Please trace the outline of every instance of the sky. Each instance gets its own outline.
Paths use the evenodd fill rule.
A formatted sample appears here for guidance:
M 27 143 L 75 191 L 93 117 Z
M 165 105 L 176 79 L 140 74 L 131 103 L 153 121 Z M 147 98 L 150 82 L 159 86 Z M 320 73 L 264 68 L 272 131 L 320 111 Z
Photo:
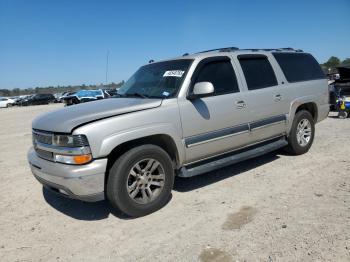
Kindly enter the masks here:
M 138 68 L 152 59 L 156 61 L 198 51 L 222 47 L 259 48 L 292 47 L 302 49 L 313 54 L 319 62 L 324 62 L 333 55 L 343 59 L 350 57 L 350 0 L 295 0 L 261 1 L 257 0 L 205 1 L 149 1 L 65 0 L 0 0 L 0 88 L 20 88 L 105 83 L 106 65 L 106 56 L 109 51 L 108 82 L 117 82 L 128 79 Z

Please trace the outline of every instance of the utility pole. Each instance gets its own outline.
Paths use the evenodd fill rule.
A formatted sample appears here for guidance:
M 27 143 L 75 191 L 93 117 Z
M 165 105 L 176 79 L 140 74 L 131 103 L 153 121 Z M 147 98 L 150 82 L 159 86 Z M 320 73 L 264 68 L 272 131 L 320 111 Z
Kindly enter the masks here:
M 106 69 L 105 82 L 106 86 L 108 83 L 108 64 L 109 60 L 108 62 L 109 58 L 109 50 L 107 51 L 106 62 Z

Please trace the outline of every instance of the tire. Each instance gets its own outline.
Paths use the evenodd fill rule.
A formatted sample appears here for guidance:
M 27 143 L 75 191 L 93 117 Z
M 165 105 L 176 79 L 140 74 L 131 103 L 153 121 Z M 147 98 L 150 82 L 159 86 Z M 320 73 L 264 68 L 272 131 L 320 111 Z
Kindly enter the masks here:
M 348 112 L 344 110 L 345 111 L 339 111 L 338 114 L 338 118 L 342 119 L 346 119 L 348 116 Z
M 313 143 L 315 131 L 315 127 L 314 120 L 312 116 L 309 112 L 305 110 L 301 110 L 295 114 L 290 133 L 288 139 L 288 146 L 284 149 L 289 153 L 295 155 L 300 155 L 305 153 L 308 152 Z M 305 129 L 304 135 L 298 136 L 298 126 L 308 122 L 309 124 L 304 129 L 304 131 Z M 304 137 L 304 139 L 298 139 L 298 137 Z M 311 134 L 308 132 L 306 130 L 310 130 Z M 306 134 L 308 133 L 309 135 Z
M 169 201 L 174 181 L 174 171 L 170 157 L 162 148 L 154 145 L 143 145 L 131 149 L 118 158 L 110 169 L 106 189 L 107 197 L 113 207 L 120 210 L 131 217 L 140 217 L 151 213 L 163 207 Z M 143 173 L 142 169 L 150 171 L 156 167 L 152 174 Z M 150 198 L 149 190 L 153 190 L 153 197 Z M 137 189 L 128 191 L 128 188 L 135 188 Z M 163 180 L 157 178 L 164 178 Z M 150 164 L 149 168 L 146 167 Z
M 6 104 L 6 108 L 12 107 L 12 104 L 8 103 L 10 104 Z

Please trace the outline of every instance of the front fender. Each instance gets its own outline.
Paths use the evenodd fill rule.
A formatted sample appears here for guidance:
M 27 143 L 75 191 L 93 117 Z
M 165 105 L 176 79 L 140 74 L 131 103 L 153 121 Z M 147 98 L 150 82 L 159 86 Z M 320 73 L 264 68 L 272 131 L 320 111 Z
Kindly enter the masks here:
M 98 120 L 79 127 L 73 131 L 74 134 L 83 134 L 87 136 L 94 159 L 95 158 L 102 158 L 106 157 L 111 153 L 113 149 L 122 144 L 136 139 L 143 138 L 154 135 L 166 135 L 171 137 L 177 149 L 177 153 L 180 163 L 185 159 L 184 154 L 184 146 L 182 140 L 182 129 L 178 106 L 176 99 L 170 99 L 165 101 L 164 101 L 160 107 L 123 114 L 114 117 Z
M 149 125 L 134 128 L 122 131 L 111 135 L 103 139 L 98 155 L 103 156 L 108 156 L 114 148 L 126 142 L 149 136 L 156 135 L 166 135 L 172 138 L 176 146 L 177 150 L 177 154 L 179 158 L 181 164 L 184 160 L 184 146 L 180 135 L 177 130 L 172 124 L 164 123 L 160 123 Z

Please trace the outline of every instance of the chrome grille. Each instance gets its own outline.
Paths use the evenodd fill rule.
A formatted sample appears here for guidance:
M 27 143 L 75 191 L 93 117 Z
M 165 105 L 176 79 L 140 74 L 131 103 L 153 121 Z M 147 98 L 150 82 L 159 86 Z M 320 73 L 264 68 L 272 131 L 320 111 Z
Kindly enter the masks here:
M 54 159 L 54 157 L 53 153 L 45 150 L 40 149 L 37 147 L 37 143 L 52 145 L 53 134 L 52 133 L 34 130 L 32 132 L 33 141 L 33 145 L 35 150 L 38 157 L 51 161 L 55 160 Z
M 37 156 L 38 156 L 44 159 L 52 161 L 54 160 L 54 157 L 52 152 L 47 151 L 36 148 L 35 149 Z

